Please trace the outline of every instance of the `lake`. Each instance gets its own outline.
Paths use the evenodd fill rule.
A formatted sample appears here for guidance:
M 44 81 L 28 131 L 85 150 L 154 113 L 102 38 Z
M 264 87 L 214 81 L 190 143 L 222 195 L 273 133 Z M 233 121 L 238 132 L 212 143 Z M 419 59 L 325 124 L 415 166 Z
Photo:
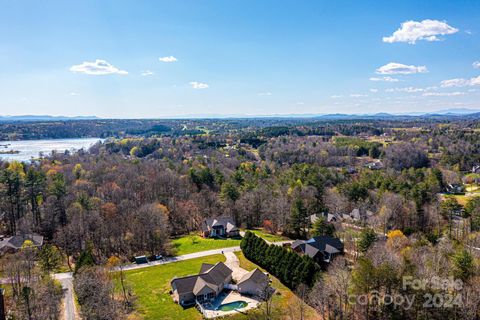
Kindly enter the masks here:
M 13 160 L 22 161 L 27 161 L 33 158 L 39 157 L 39 154 L 49 155 L 53 151 L 60 153 L 62 153 L 67 150 L 72 151 L 78 150 L 83 148 L 87 149 L 99 141 L 103 141 L 105 139 L 95 138 L 83 138 L 79 139 L 60 139 L 38 140 L 3 141 L 0 141 L 0 152 L 17 151 L 19 153 L 3 154 L 5 153 L 0 154 L 0 159 L 9 161 Z

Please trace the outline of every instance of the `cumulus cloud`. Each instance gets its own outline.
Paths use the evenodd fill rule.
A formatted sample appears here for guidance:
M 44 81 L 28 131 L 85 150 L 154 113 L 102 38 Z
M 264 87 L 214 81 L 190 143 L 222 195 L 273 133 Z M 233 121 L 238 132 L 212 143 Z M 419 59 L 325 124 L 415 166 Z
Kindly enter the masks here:
M 427 92 L 423 93 L 423 96 L 456 96 L 465 95 L 465 92 L 460 92 L 456 91 L 458 92 Z
M 178 60 L 173 56 L 167 56 L 163 57 L 159 57 L 159 61 L 161 62 L 170 63 L 175 62 Z
M 81 64 L 70 67 L 70 71 L 74 73 L 81 73 L 91 75 L 107 75 L 112 74 L 127 75 L 128 73 L 127 71 L 119 69 L 106 61 L 101 59 L 97 59 L 93 62 L 86 61 Z
M 257 94 L 260 96 L 272 96 L 272 93 L 270 92 L 261 92 Z
M 389 77 L 390 76 L 386 76 L 384 77 L 372 77 L 368 79 L 371 81 L 376 81 L 393 82 L 398 82 L 399 80 L 400 79 Z
M 194 81 L 189 83 L 193 89 L 205 89 L 209 88 L 209 85 L 206 83 L 198 82 Z
M 480 61 L 474 61 L 476 62 L 472 62 L 474 63 L 472 64 L 474 68 L 480 68 Z
M 458 87 L 473 86 L 480 85 L 480 76 L 478 76 L 470 79 L 458 78 L 441 81 L 441 86 L 445 88 L 446 87 Z
M 373 93 L 379 92 L 377 91 L 379 90 L 374 88 L 369 90 L 369 91 Z
M 155 73 L 149 70 L 145 70 L 143 71 L 142 71 L 141 75 L 144 76 L 149 76 L 154 74 Z
M 428 72 L 426 66 L 418 66 L 401 64 L 401 63 L 392 62 L 380 67 L 376 70 L 376 73 L 381 74 L 407 74 L 424 73 Z
M 406 42 L 410 44 L 415 44 L 417 40 L 436 41 L 442 40 L 438 36 L 442 35 L 446 35 L 453 34 L 459 31 L 458 29 L 453 27 L 442 21 L 426 19 L 420 22 L 411 20 L 402 23 L 400 28 L 394 32 L 391 36 L 387 37 L 383 37 L 383 42 L 389 43 L 400 42 Z

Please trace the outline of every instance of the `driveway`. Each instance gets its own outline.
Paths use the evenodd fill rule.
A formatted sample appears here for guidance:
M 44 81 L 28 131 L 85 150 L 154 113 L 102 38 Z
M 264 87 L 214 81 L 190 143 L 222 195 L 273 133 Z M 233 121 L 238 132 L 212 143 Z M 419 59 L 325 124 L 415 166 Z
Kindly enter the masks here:
M 73 281 L 73 275 L 70 271 L 69 273 L 58 273 L 53 275 L 54 279 L 58 280 L 61 284 L 64 292 L 63 305 L 64 303 L 63 310 L 64 315 L 63 319 L 67 320 L 71 320 L 80 319 L 76 309 L 76 305 L 74 300 Z
M 140 269 L 153 266 L 166 264 L 185 260 L 203 257 L 211 255 L 220 254 L 230 253 L 234 256 L 233 252 L 241 250 L 239 246 L 231 247 L 211 250 L 198 252 L 194 253 L 171 257 L 166 257 L 165 259 L 158 261 L 153 261 L 148 263 L 142 264 L 133 264 L 127 265 L 122 267 L 124 271 Z M 115 269 L 120 270 L 120 267 Z
M 240 264 L 238 259 L 234 252 L 225 252 L 224 254 L 226 258 L 225 265 L 229 267 L 233 272 L 232 277 L 237 283 L 248 271 L 240 267 Z

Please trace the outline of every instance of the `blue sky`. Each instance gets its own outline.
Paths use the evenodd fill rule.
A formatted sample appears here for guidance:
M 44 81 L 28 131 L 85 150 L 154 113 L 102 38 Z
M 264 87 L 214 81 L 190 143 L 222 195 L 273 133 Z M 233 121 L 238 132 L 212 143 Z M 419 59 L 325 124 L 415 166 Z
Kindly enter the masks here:
M 244 114 L 248 115 L 322 113 L 355 113 L 431 111 L 450 108 L 480 109 L 480 62 L 480 22 L 480 1 L 292 1 L 264 0 L 180 1 L 76 1 L 0 0 L 0 115 L 35 114 L 72 115 L 94 115 L 113 118 L 148 118 L 198 114 Z

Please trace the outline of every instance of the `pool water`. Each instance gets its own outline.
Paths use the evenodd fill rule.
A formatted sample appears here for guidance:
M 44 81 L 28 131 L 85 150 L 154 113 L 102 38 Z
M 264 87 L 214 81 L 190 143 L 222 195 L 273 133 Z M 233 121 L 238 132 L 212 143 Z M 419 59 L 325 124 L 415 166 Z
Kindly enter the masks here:
M 229 303 L 220 305 L 217 310 L 224 311 L 230 311 L 240 309 L 245 307 L 249 304 L 247 302 L 243 301 L 237 301 Z

